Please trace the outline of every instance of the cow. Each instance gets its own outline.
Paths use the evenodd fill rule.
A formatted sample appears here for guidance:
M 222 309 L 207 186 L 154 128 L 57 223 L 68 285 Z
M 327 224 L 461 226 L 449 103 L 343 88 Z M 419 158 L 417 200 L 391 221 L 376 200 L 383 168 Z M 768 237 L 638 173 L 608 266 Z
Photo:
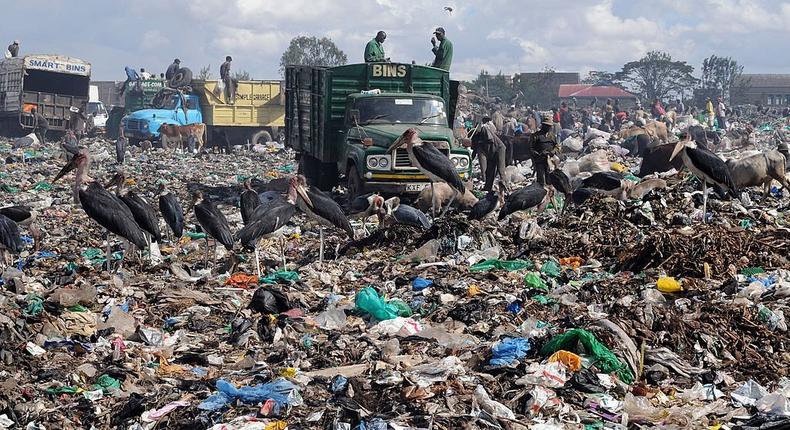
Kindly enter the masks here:
M 165 149 L 170 148 L 170 141 L 172 140 L 177 142 L 177 146 L 171 147 L 175 150 L 177 148 L 183 150 L 186 139 L 193 135 L 197 143 L 197 152 L 201 152 L 205 143 L 206 125 L 201 123 L 187 125 L 162 124 L 159 129 L 162 145 Z
M 203 122 L 194 124 L 179 126 L 180 133 L 183 138 L 187 138 L 193 135 L 197 142 L 197 147 L 196 149 L 198 153 L 202 152 L 203 148 L 205 144 L 206 136 L 206 126 Z
M 734 183 L 740 189 L 745 187 L 762 185 L 764 189 L 761 202 L 765 200 L 769 194 L 773 180 L 777 180 L 786 189 L 790 189 L 790 184 L 785 177 L 786 160 L 785 156 L 778 150 L 773 150 L 762 153 L 758 153 L 738 160 L 730 159 L 726 161 L 727 166 L 730 170 Z
M 665 143 L 668 141 L 668 130 L 665 123 L 656 121 L 651 121 L 642 127 L 635 125 L 631 127 L 621 129 L 618 137 L 624 140 L 631 136 L 635 136 L 639 134 L 647 134 L 652 139 L 657 139 Z
M 158 130 L 160 134 L 160 141 L 163 149 L 170 149 L 183 148 L 183 143 L 181 133 L 178 125 L 174 124 L 161 124 Z

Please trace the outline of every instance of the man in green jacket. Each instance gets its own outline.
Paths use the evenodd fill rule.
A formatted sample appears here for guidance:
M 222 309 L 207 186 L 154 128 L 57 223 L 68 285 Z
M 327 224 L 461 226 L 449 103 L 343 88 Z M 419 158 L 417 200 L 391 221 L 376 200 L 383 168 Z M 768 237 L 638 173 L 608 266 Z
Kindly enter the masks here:
M 434 31 L 435 37 L 430 38 L 433 46 L 432 50 L 435 56 L 435 58 L 432 64 L 433 67 L 440 68 L 449 71 L 452 62 L 453 52 L 453 44 L 445 37 L 445 31 L 441 26 Z M 437 47 L 437 38 L 440 43 Z
M 368 42 L 365 49 L 364 56 L 365 62 L 388 62 L 390 58 L 386 58 L 382 45 L 386 38 L 386 33 L 383 31 L 379 31 L 374 39 Z

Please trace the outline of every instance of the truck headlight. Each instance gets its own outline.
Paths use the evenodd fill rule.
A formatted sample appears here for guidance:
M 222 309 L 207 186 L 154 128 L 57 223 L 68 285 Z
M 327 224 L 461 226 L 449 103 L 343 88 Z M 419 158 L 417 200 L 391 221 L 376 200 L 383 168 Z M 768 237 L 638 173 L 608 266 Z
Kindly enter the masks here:
M 470 164 L 469 157 L 462 155 L 451 155 L 451 161 L 452 161 L 455 168 L 460 169 L 466 169 L 468 168 Z
M 390 155 L 372 155 L 367 157 L 366 162 L 368 169 L 373 170 L 388 170 L 390 163 Z
M 469 159 L 466 157 L 464 157 L 459 159 L 459 166 L 462 168 L 467 168 L 469 165 Z
M 368 167 L 370 168 L 374 168 L 378 167 L 379 161 L 377 157 L 369 157 L 368 160 Z

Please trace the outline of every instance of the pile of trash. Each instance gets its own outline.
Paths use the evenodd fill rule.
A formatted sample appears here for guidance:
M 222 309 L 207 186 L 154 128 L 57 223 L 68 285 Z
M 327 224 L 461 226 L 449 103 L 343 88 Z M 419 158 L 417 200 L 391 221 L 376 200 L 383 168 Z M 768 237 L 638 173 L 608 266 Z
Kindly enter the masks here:
M 43 239 L 37 252 L 31 246 L 3 271 L 0 307 L 0 428 L 277 429 L 379 430 L 489 428 L 501 429 L 710 428 L 778 429 L 790 426 L 790 356 L 786 316 L 790 294 L 789 234 L 785 215 L 789 197 L 776 193 L 768 205 L 710 199 L 709 214 L 701 214 L 697 181 L 681 175 L 666 177 L 667 186 L 624 201 L 597 195 L 583 204 L 553 207 L 540 214 L 518 213 L 499 223 L 490 219 L 471 221 L 457 211 L 435 220 L 428 230 L 402 225 L 382 226 L 352 243 L 328 229 L 324 263 L 318 263 L 318 229 L 301 216 L 286 228 L 286 267 L 281 264 L 278 246 L 261 246 L 261 260 L 267 272 L 257 277 L 252 253 L 216 251 L 204 266 L 206 240 L 188 213 L 185 238 L 163 242 L 160 262 L 129 255 L 117 273 L 105 271 L 105 233 L 72 201 L 70 184 L 50 182 L 66 161 L 57 145 L 27 151 L 23 162 L 7 140 L 0 142 L 5 168 L 0 174 L 0 198 L 4 205 L 25 204 L 36 210 Z M 296 172 L 292 153 L 276 145 L 235 154 L 192 155 L 134 149 L 122 167 L 109 158 L 111 143 L 100 138 L 83 141 L 96 156 L 91 176 L 104 182 L 120 167 L 140 194 L 151 200 L 159 182 L 165 182 L 186 207 L 190 190 L 201 189 L 220 205 L 234 232 L 242 225 L 237 203 L 242 181 L 250 176 L 257 191 L 284 191 L 287 175 Z M 604 148 L 607 168 L 637 170 L 639 161 Z M 111 239 L 112 259 L 120 259 L 121 246 Z

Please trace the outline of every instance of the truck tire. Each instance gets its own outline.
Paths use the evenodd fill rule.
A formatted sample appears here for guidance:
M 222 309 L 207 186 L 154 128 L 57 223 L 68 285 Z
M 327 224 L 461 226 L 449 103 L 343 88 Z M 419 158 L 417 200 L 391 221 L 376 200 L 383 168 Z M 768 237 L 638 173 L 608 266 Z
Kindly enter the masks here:
M 251 136 L 250 141 L 251 145 L 260 144 L 264 144 L 267 142 L 272 141 L 272 136 L 267 130 L 261 130 L 256 132 Z
M 178 70 L 168 83 L 171 88 L 178 88 L 190 85 L 192 80 L 192 73 L 190 69 L 186 67 L 183 67 Z
M 338 182 L 338 175 L 336 163 L 324 163 L 312 156 L 303 153 L 300 159 L 299 172 L 305 176 L 309 184 L 318 188 L 323 191 L 330 191 Z
M 349 203 L 359 196 L 365 193 L 364 187 L 364 183 L 358 172 L 357 166 L 353 163 L 349 162 L 349 166 L 347 174 L 347 189 L 348 199 Z

